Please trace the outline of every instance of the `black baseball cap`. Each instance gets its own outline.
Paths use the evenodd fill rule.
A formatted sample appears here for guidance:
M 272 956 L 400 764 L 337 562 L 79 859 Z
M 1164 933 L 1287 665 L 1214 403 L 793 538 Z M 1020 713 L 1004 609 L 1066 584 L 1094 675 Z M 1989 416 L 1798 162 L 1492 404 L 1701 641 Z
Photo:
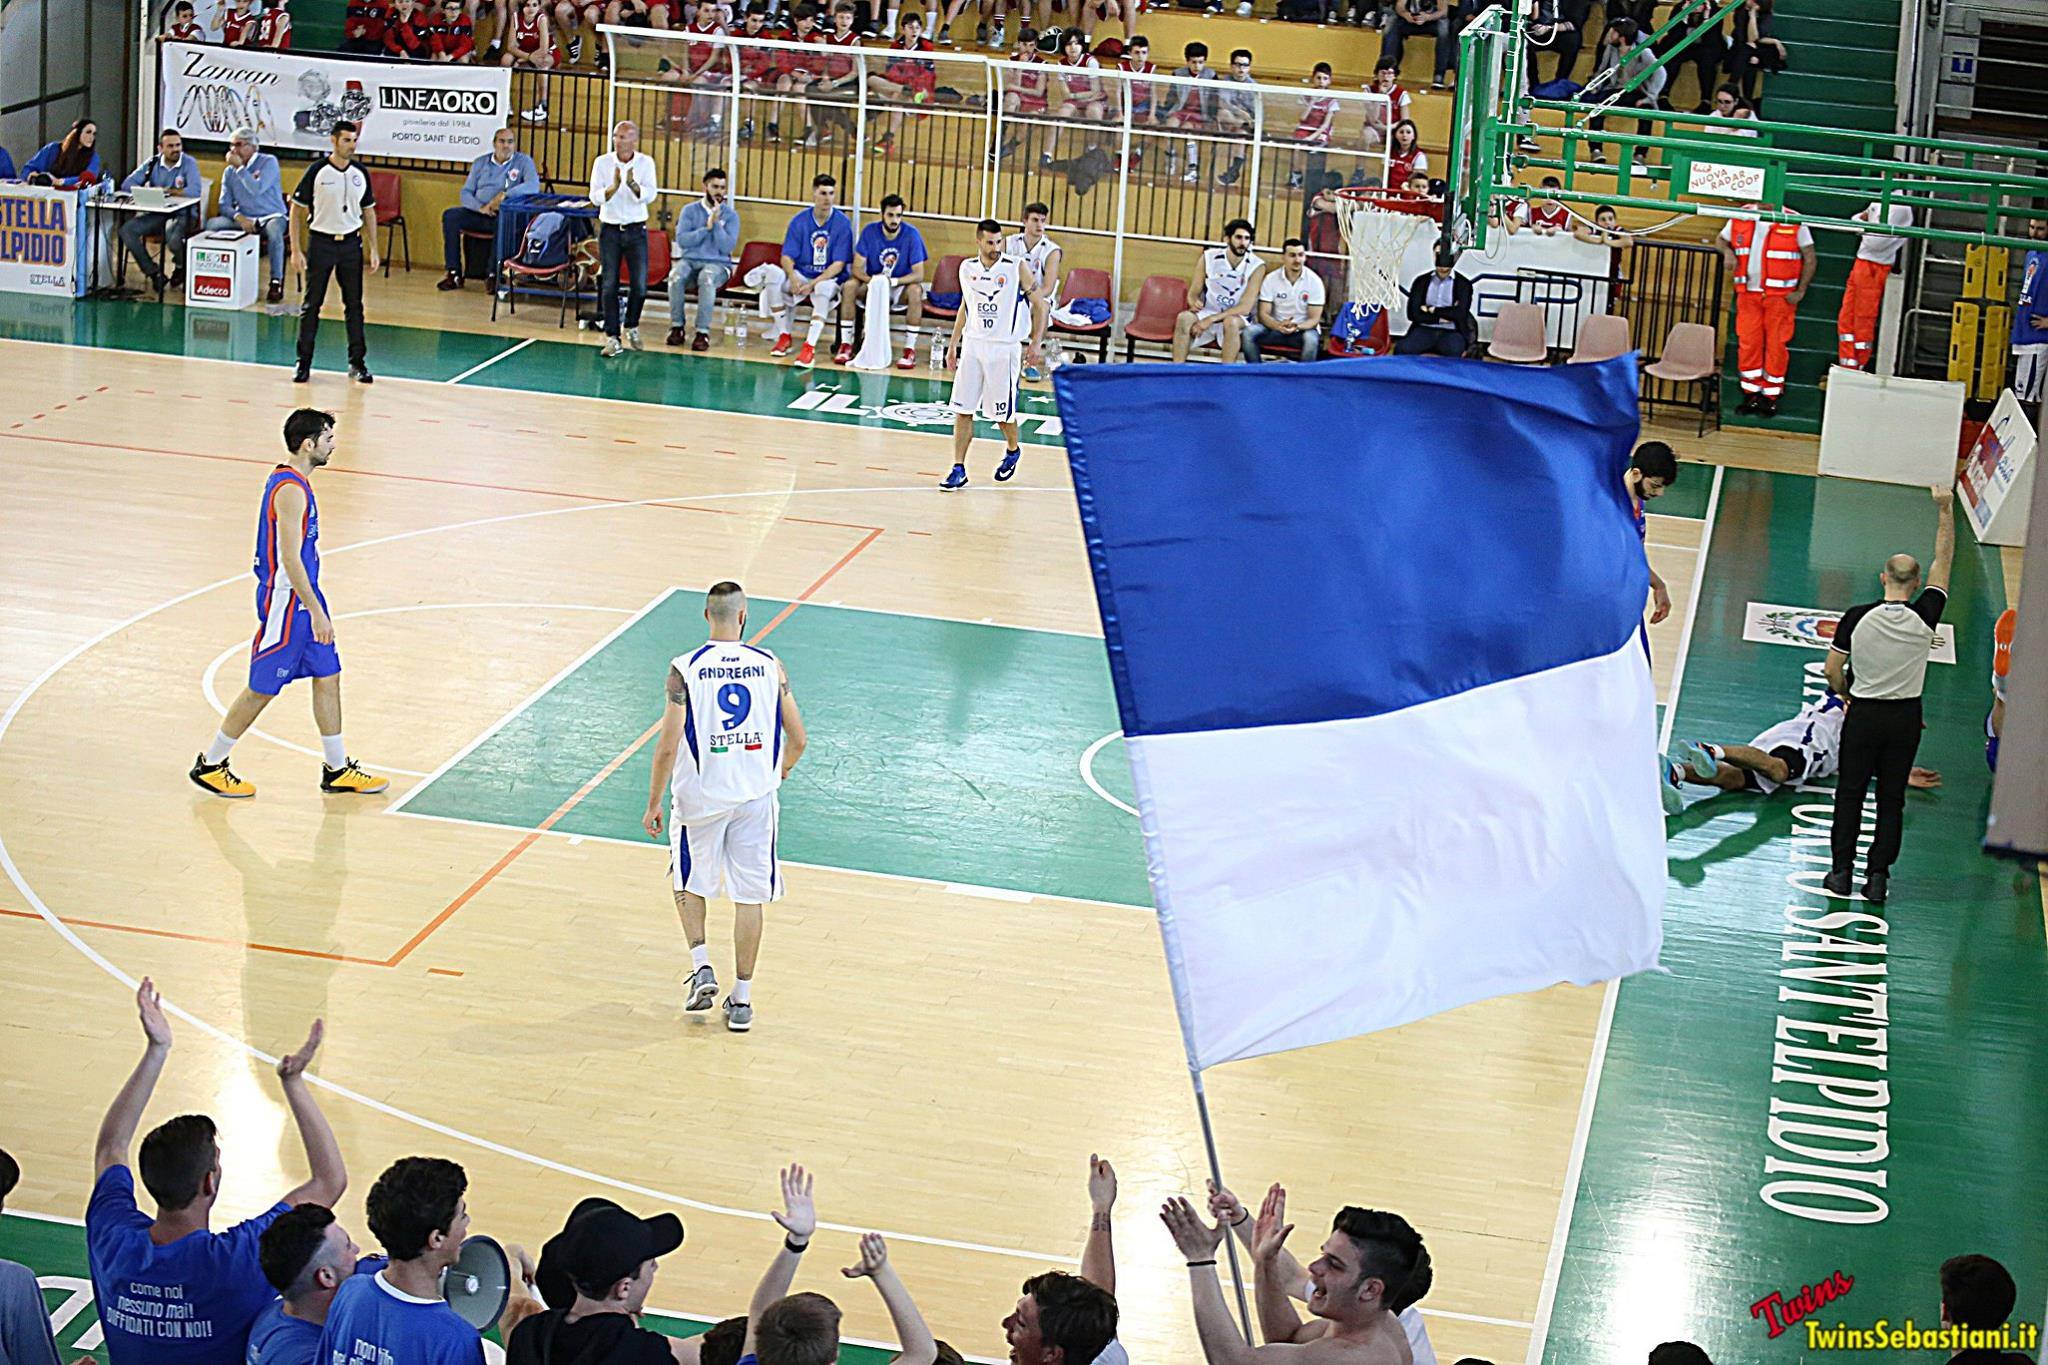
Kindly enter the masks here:
M 674 1252 L 686 1236 L 680 1219 L 670 1212 L 643 1219 L 632 1215 L 615 1202 L 596 1196 L 579 1201 L 560 1232 L 544 1243 L 535 1281 L 543 1301 L 551 1309 L 566 1309 L 574 1304 L 578 1286 L 595 1287 L 600 1294 L 619 1280 L 636 1275 L 643 1262 Z

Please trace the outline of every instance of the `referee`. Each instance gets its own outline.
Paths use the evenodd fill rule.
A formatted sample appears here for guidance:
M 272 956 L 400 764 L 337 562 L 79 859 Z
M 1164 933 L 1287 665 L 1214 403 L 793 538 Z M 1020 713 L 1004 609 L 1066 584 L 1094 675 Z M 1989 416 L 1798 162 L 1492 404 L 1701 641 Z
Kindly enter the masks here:
M 1835 693 L 1850 700 L 1841 739 L 1835 810 L 1831 830 L 1832 867 L 1821 885 L 1831 895 L 1848 899 L 1866 792 L 1874 777 L 1877 788 L 1876 832 L 1867 856 L 1863 898 L 1878 905 L 1886 901 L 1889 871 L 1899 852 L 1905 792 L 1922 731 L 1922 695 L 1926 670 L 1946 601 L 1955 541 L 1952 489 L 1933 489 L 1938 512 L 1934 559 L 1922 585 L 1921 564 L 1909 554 L 1893 554 L 1880 573 L 1883 600 L 1854 606 L 1840 619 L 1824 666 L 1828 683 Z
M 332 126 L 332 152 L 309 166 L 294 192 L 291 219 L 292 264 L 305 280 L 294 383 L 308 382 L 315 350 L 319 320 L 331 276 L 339 283 L 345 313 L 350 378 L 366 385 L 374 381 L 367 367 L 363 306 L 363 283 L 366 252 L 368 269 L 375 273 L 380 264 L 374 230 L 364 234 L 365 211 L 375 204 L 366 170 L 353 159 L 359 126 L 343 119 Z

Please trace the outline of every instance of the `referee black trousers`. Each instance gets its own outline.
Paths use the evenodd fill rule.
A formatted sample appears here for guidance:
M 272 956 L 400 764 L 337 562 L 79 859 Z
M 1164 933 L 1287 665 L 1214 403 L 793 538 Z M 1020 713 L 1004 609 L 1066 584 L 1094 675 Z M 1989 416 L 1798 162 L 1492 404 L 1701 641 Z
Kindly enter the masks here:
M 1899 700 L 1853 699 L 1844 720 L 1831 839 L 1832 871 L 1845 876 L 1851 874 L 1867 790 L 1876 781 L 1876 831 L 1866 862 L 1867 874 L 1888 873 L 1900 850 L 1905 793 L 1922 732 L 1922 704 L 1919 698 Z
M 366 357 L 363 300 L 363 257 L 360 231 L 340 238 L 311 232 L 306 250 L 307 268 L 296 355 L 301 365 L 310 365 L 314 356 L 320 315 L 331 277 L 339 286 L 343 301 L 348 345 L 348 362 L 353 366 L 364 364 Z

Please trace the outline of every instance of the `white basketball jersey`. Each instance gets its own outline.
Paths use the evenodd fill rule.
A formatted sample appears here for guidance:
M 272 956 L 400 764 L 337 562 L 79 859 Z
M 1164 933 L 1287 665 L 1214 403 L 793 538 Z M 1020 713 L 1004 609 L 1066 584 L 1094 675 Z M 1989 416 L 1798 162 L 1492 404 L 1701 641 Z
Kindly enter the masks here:
M 1047 279 L 1046 268 L 1052 254 L 1059 249 L 1058 244 L 1048 235 L 1041 237 L 1035 247 L 1027 246 L 1025 236 L 1022 232 L 1009 235 L 1004 244 L 1004 256 L 1022 261 L 1027 265 L 1034 288 L 1049 299 L 1053 297 L 1056 281 Z
M 1254 253 L 1247 252 L 1240 262 L 1232 264 L 1228 248 L 1215 247 L 1205 250 L 1203 259 L 1206 283 L 1205 308 L 1209 311 L 1221 311 L 1234 307 L 1240 302 L 1253 275 L 1259 269 L 1260 261 Z
M 1031 336 L 1032 314 L 1024 282 L 1025 263 L 1013 257 L 1000 257 L 993 266 L 983 266 L 978 256 L 962 263 L 959 273 L 967 319 L 963 332 L 964 341 L 1011 343 L 1025 341 Z
M 671 785 L 678 818 L 686 822 L 729 811 L 775 791 L 780 786 L 782 730 L 780 719 L 781 668 L 770 651 L 739 642 L 713 641 L 671 662 L 684 683 L 686 712 L 684 740 L 678 751 Z

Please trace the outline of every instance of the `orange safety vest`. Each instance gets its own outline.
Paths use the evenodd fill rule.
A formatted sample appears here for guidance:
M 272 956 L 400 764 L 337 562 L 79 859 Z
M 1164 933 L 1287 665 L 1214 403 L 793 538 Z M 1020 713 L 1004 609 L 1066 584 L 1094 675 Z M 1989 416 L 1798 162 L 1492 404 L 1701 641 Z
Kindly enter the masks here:
M 1774 223 L 1770 225 L 1764 242 L 1762 290 L 1767 293 L 1789 293 L 1797 287 L 1802 268 L 1803 257 L 1798 238 L 1799 227 L 1795 224 Z M 1737 256 L 1734 283 L 1738 289 L 1746 287 L 1752 241 L 1757 220 L 1737 218 L 1729 220 L 1730 242 Z

